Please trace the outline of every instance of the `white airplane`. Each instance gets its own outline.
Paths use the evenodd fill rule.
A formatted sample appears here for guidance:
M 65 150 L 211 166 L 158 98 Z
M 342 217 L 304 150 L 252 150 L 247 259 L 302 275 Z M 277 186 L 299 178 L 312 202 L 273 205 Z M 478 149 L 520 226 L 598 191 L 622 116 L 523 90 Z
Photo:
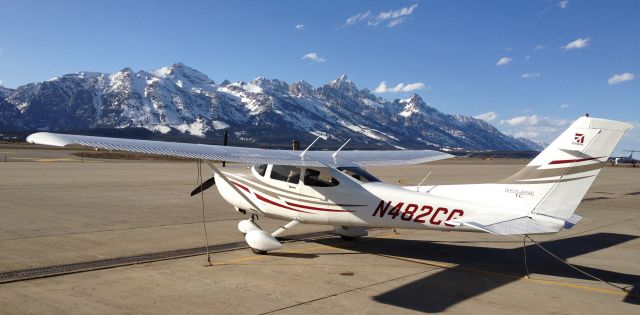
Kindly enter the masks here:
M 217 183 L 219 194 L 239 212 L 252 214 L 251 219 L 240 221 L 238 227 L 255 253 L 262 254 L 282 247 L 276 236 L 300 223 L 328 225 L 334 226 L 336 233 L 347 240 L 367 235 L 367 228 L 374 227 L 460 231 L 479 231 L 502 235 L 518 235 L 555 233 L 564 228 L 570 228 L 581 219 L 574 212 L 618 142 L 631 125 L 623 122 L 585 117 L 581 117 L 524 168 L 510 177 L 496 183 L 455 185 L 416 186 L 402 187 L 382 182 L 366 171 L 363 167 L 417 164 L 452 157 L 448 154 L 427 150 L 373 151 L 343 151 L 341 147 L 337 152 L 275 150 L 123 139 L 60 134 L 42 132 L 29 135 L 27 142 L 55 146 L 78 145 L 96 148 L 200 159 L 205 161 L 228 161 L 255 165 L 250 168 L 227 168 L 222 171 L 209 162 L 214 175 L 191 194 L 196 194 Z M 257 215 L 290 221 L 273 233 L 264 232 L 252 219 Z

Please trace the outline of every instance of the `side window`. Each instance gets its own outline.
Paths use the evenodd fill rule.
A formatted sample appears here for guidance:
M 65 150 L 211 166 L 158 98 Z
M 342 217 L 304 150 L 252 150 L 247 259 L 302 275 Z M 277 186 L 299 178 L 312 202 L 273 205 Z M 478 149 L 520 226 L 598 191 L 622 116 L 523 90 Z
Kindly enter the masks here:
M 270 178 L 290 183 L 298 184 L 300 177 L 301 170 L 297 167 L 289 166 L 277 165 L 273 165 L 272 168 Z
M 307 168 L 305 172 L 304 181 L 303 181 L 306 186 L 325 187 L 331 187 L 339 185 L 339 181 L 332 177 L 328 171 L 322 170 L 318 170 Z
M 261 176 L 264 176 L 268 165 L 264 164 L 262 165 L 255 166 L 255 169 L 257 173 Z
M 339 167 L 338 170 L 364 183 L 373 182 L 380 182 L 380 180 L 375 177 L 367 172 L 363 169 L 356 167 Z

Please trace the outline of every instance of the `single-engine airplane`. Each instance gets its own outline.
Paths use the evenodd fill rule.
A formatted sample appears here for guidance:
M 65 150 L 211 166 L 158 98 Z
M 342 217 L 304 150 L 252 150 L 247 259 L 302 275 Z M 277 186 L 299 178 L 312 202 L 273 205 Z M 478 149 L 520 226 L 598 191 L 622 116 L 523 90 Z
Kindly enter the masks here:
M 251 214 L 251 219 L 239 221 L 238 228 L 245 236 L 245 240 L 255 253 L 262 254 L 283 247 L 276 237 L 299 223 L 333 225 L 337 234 L 346 239 L 353 239 L 367 235 L 367 228 L 378 227 L 486 232 L 501 235 L 519 235 L 555 233 L 564 228 L 570 228 L 582 218 L 574 212 L 618 142 L 631 125 L 623 122 L 586 117 L 581 117 L 526 166 L 515 174 L 499 182 L 482 184 L 411 186 L 405 187 L 384 183 L 366 171 L 364 167 L 418 164 L 452 157 L 448 154 L 429 150 L 372 151 L 348 151 L 339 149 L 335 152 L 306 150 L 302 152 L 152 141 L 60 134 L 41 132 L 30 135 L 27 142 L 55 146 L 78 145 L 95 148 L 201 159 L 211 166 L 214 176 L 193 191 L 192 196 L 215 184 L 223 198 L 241 213 Z M 289 221 L 274 233 L 267 233 L 254 222 L 254 216 L 262 216 Z M 221 171 L 211 161 L 226 161 L 251 164 L 250 168 L 227 168 Z

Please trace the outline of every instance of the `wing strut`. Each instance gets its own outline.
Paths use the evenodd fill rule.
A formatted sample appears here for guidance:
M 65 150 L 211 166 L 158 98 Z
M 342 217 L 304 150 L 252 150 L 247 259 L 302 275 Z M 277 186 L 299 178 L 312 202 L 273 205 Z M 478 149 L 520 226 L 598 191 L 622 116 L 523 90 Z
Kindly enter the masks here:
M 349 138 L 338 150 L 331 155 L 333 159 L 335 164 L 337 164 L 336 159 L 338 153 L 350 142 L 351 138 Z
M 300 155 L 301 160 L 305 161 L 304 160 L 304 157 L 306 153 L 320 138 L 320 136 L 319 136 L 306 148 L 305 149 Z

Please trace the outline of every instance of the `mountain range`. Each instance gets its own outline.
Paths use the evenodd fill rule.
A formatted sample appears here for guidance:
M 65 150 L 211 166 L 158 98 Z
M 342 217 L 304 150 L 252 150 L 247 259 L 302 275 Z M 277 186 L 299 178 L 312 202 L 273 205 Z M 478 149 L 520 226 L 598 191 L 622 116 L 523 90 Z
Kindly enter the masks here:
M 334 146 L 352 138 L 351 146 L 361 147 L 449 149 L 454 150 L 539 150 L 540 146 L 526 139 L 518 139 L 505 135 L 486 122 L 469 116 L 444 114 L 428 104 L 417 93 L 406 99 L 387 100 L 365 89 L 360 89 L 344 75 L 317 88 L 304 81 L 289 83 L 276 79 L 258 78 L 250 82 L 215 82 L 206 75 L 180 62 L 157 70 L 135 72 L 128 67 L 114 73 L 82 72 L 68 74 L 42 82 L 26 84 L 15 89 L 0 87 L 0 131 L 27 131 L 86 132 L 92 130 L 112 130 L 145 129 L 153 132 L 156 137 L 169 136 L 194 136 L 204 140 L 220 136 L 225 130 L 229 131 L 234 143 L 256 146 L 287 146 L 293 138 L 308 143 L 318 136 L 324 139 L 324 146 Z

